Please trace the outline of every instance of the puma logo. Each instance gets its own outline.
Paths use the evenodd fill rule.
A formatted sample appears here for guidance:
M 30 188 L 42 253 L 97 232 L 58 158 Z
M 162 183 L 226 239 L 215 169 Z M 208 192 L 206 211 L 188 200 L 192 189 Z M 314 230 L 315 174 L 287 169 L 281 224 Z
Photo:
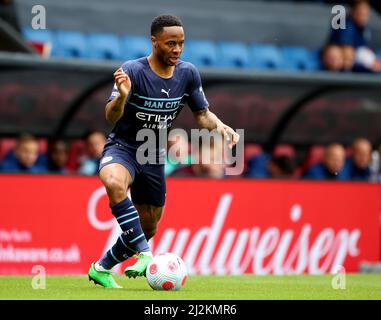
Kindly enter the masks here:
M 166 94 L 169 99 L 169 91 L 172 89 L 168 89 L 168 91 L 166 91 L 163 89 L 161 89 L 161 92 Z

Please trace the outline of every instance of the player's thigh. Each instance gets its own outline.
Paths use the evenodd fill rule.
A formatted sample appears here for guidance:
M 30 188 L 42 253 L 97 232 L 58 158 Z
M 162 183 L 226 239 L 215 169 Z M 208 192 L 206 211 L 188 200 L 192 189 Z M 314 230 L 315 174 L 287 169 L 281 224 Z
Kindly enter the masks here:
M 102 157 L 100 161 L 99 170 L 99 176 L 101 180 L 107 189 L 120 189 L 122 186 L 126 192 L 128 188 L 132 183 L 134 179 L 136 171 L 136 166 L 134 160 L 133 154 L 126 148 L 118 143 L 107 143 L 103 151 Z

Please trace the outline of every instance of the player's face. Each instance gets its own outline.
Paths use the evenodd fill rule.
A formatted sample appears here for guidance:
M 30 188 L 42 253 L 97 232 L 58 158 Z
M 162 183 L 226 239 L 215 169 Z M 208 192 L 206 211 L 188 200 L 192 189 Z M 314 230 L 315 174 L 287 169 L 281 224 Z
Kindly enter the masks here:
M 175 66 L 178 62 L 184 47 L 184 32 L 182 27 L 176 26 L 170 27 L 164 27 L 162 31 L 158 34 L 156 36 L 152 36 L 152 41 L 154 49 L 154 52 L 162 63 L 171 66 Z

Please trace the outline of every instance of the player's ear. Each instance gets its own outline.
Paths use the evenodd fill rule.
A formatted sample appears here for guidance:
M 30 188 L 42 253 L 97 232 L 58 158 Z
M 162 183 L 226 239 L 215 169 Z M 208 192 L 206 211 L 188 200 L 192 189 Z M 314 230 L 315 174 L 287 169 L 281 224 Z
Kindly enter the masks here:
M 156 48 L 157 40 L 156 36 L 152 35 L 151 37 L 151 41 L 154 48 L 155 46 Z

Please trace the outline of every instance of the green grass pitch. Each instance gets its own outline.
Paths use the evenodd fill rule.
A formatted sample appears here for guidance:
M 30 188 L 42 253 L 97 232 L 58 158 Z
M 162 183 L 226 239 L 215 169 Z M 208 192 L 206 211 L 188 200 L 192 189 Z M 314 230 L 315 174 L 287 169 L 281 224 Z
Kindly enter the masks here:
M 313 276 L 309 275 L 289 276 L 256 276 L 252 275 L 236 276 L 190 276 L 181 291 L 174 292 L 154 291 L 148 286 L 145 278 L 135 279 L 130 279 L 120 276 L 115 276 L 119 284 L 123 286 L 123 289 L 105 289 L 88 281 L 87 276 L 47 276 L 46 281 L 46 289 L 32 289 L 32 276 L 0 276 L 0 299 L 62 299 L 66 300 L 75 299 L 109 299 L 140 300 L 150 299 L 155 300 L 175 299 L 184 300 L 209 300 L 213 299 L 230 300 L 235 300 L 239 299 L 248 300 L 264 299 L 268 300 L 283 299 L 299 299 L 303 300 L 310 299 L 324 300 L 329 299 L 374 299 L 381 300 L 381 274 L 347 274 L 345 280 L 345 289 L 333 289 L 331 284 L 334 275 Z

